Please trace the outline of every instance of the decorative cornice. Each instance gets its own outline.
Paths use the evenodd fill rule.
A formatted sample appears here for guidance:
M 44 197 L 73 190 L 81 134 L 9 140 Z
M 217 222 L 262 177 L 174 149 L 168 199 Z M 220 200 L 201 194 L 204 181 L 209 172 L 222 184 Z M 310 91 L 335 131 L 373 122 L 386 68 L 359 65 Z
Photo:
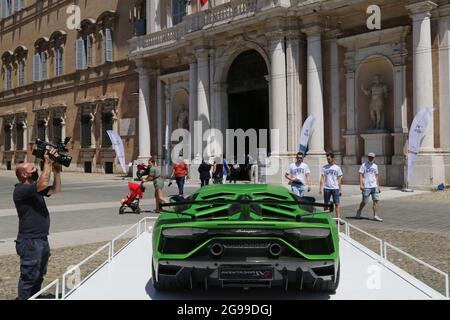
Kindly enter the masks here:
M 413 16 L 421 14 L 430 15 L 431 10 L 435 9 L 438 5 L 435 3 L 431 1 L 424 1 L 422 2 L 414 3 L 406 6 L 406 8 L 409 12 L 411 16 Z
M 372 46 L 376 43 L 378 44 L 382 44 L 401 41 L 406 41 L 406 35 L 410 32 L 411 28 L 410 26 L 401 26 L 398 27 L 365 33 L 339 39 L 338 40 L 338 44 L 348 49 L 354 50 L 354 49 L 367 47 Z
M 441 18 L 450 16 L 450 3 L 449 5 L 439 6 L 438 13 L 439 11 L 439 17 L 441 17 Z

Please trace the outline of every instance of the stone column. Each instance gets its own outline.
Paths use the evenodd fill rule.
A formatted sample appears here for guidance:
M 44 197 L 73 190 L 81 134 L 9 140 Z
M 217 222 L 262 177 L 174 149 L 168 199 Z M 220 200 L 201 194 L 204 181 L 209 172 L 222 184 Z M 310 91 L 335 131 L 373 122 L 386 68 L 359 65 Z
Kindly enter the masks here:
M 445 179 L 446 184 L 450 184 L 450 126 L 448 122 L 450 118 L 450 5 L 440 6 L 439 17 L 439 37 L 440 41 L 439 46 L 440 79 L 439 77 L 440 89 L 440 126 L 441 148 L 444 152 Z
M 95 106 L 89 115 L 89 120 L 91 124 L 91 143 L 90 148 L 96 148 L 96 138 L 95 133 L 96 129 L 95 116 L 96 114 L 95 110 Z M 46 128 L 46 132 L 48 132 L 48 122 L 47 120 Z M 47 138 L 46 138 L 47 140 L 49 139 Z M 47 136 L 47 133 L 46 134 Z
M 197 92 L 197 112 L 198 120 L 202 122 L 202 127 L 204 131 L 210 129 L 211 125 L 210 108 L 209 109 L 210 96 L 209 85 L 210 87 L 209 78 L 209 59 L 208 50 L 204 49 L 200 49 L 196 51 L 198 73 Z
M 163 141 L 163 131 L 165 130 L 163 127 L 163 107 L 162 86 L 162 80 L 158 76 L 157 83 L 157 116 L 157 138 L 158 142 L 157 144 L 158 148 L 156 153 L 158 156 L 158 160 L 162 159 Z
M 337 43 L 336 39 L 332 39 L 330 43 L 331 58 L 330 60 L 331 66 L 330 70 L 331 74 L 330 76 L 331 88 L 331 112 L 332 124 L 331 122 L 332 130 L 332 140 L 331 138 L 332 151 L 337 155 L 341 155 L 340 140 L 341 135 L 340 128 L 340 80 L 339 73 L 340 75 L 339 54 L 339 47 Z
M 142 160 L 148 159 L 151 155 L 150 130 L 149 112 L 150 102 L 149 72 L 149 71 L 143 61 L 139 60 L 136 62 L 138 67 L 137 71 L 139 74 L 139 159 Z
M 392 158 L 392 164 L 404 165 L 405 161 L 405 144 L 408 132 L 407 115 L 407 103 L 406 80 L 406 65 L 400 65 L 394 67 L 394 133 L 392 134 L 394 137 L 394 155 Z
M 211 118 L 211 128 L 218 128 L 218 111 L 216 108 L 216 103 L 215 96 L 216 90 L 217 88 L 215 82 L 214 84 L 215 62 L 215 52 L 212 48 L 209 51 L 209 77 L 210 81 L 209 94 L 210 99 L 209 100 L 209 106 Z
M 197 62 L 195 57 L 190 57 L 189 82 L 189 123 L 191 134 L 193 134 L 194 123 L 197 119 L 197 102 L 198 94 L 197 90 L 198 80 L 198 75 Z
M 430 0 L 412 4 L 406 7 L 410 13 L 413 23 L 413 30 L 414 84 L 414 114 L 416 114 L 426 107 L 434 107 L 433 92 L 433 76 L 432 45 L 431 38 L 430 11 L 438 6 Z M 424 139 L 422 145 L 421 150 L 425 152 L 430 152 L 434 151 L 434 128 L 433 119 L 431 119 Z
M 306 160 L 311 170 L 311 175 L 313 183 L 317 184 L 319 183 L 321 168 L 326 162 L 324 143 L 324 113 L 323 90 L 323 75 L 322 52 L 322 29 L 319 17 L 310 17 L 314 21 L 301 31 L 307 35 L 307 104 L 308 116 L 312 114 L 316 117 L 314 131 L 310 139 Z
M 311 137 L 310 141 L 308 154 L 313 155 L 324 155 L 324 127 L 323 104 L 323 73 L 322 60 L 322 38 L 321 36 L 322 28 L 318 26 L 315 26 L 302 30 L 307 36 L 307 50 L 308 54 L 307 67 L 307 99 L 308 115 L 314 114 L 316 118 L 314 132 Z
M 45 128 L 44 133 L 45 131 L 45 141 L 49 142 L 49 116 L 47 115 L 43 120 L 43 124 Z M 91 129 L 91 144 L 92 146 L 92 141 L 96 142 L 95 141 L 95 136 L 93 132 L 94 124 L 92 124 Z M 95 143 L 94 146 L 95 148 Z
M 439 25 L 439 64 L 440 76 L 439 80 L 440 86 L 440 127 L 441 147 L 445 153 L 450 153 L 450 127 L 449 123 L 450 115 L 450 5 L 442 7 L 439 11 L 439 15 L 440 17 L 438 21 Z M 447 175 L 448 176 L 447 181 L 450 181 L 450 154 L 447 161 L 449 169 Z
M 300 64 L 300 36 L 299 32 L 289 32 L 287 35 L 286 47 L 287 71 L 287 99 L 288 119 L 287 117 L 288 125 L 288 152 L 295 153 L 299 151 L 299 141 L 302 123 L 302 111 L 300 78 L 299 74 L 301 69 Z
M 346 110 L 347 122 L 347 130 L 344 137 L 346 142 L 346 153 L 343 159 L 343 163 L 347 165 L 355 165 L 359 163 L 358 159 L 361 153 L 361 140 L 357 131 L 357 121 L 358 117 L 355 98 L 355 70 L 354 61 L 355 51 L 347 51 L 345 55 L 346 77 L 346 96 L 347 106 Z
M 270 127 L 279 131 L 279 138 L 275 135 L 271 134 L 271 152 L 273 156 L 287 155 L 287 106 L 286 71 L 286 55 L 284 45 L 284 33 L 280 31 L 278 32 L 270 33 L 270 44 L 271 66 L 270 77 L 271 89 L 270 118 Z
M 8 123 L 7 122 L 6 127 L 8 127 L 10 134 L 10 149 L 6 151 L 14 151 L 15 149 L 14 131 L 14 123 L 13 119 L 10 120 L 12 121 Z
M 406 7 L 410 13 L 413 23 L 413 31 L 414 83 L 414 113 L 416 114 L 424 108 L 429 107 L 434 107 L 432 46 L 431 33 L 431 25 L 430 21 L 431 11 L 437 7 L 436 3 L 429 1 L 420 2 L 412 4 Z M 415 167 L 410 184 L 413 188 L 425 188 L 434 187 L 440 183 L 444 183 L 446 179 L 445 174 L 445 167 L 443 154 L 436 153 L 434 146 L 434 119 L 432 118 L 429 123 L 425 137 L 422 143 L 420 153 L 415 163 Z

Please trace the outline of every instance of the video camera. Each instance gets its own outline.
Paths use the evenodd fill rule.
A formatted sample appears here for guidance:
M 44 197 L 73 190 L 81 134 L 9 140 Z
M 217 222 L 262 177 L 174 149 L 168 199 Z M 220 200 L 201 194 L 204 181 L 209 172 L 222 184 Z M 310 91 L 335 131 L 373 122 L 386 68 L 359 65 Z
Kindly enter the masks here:
M 41 140 L 37 139 L 35 143 L 37 148 L 33 150 L 32 155 L 39 159 L 44 160 L 44 155 L 51 150 L 47 147 L 51 147 L 57 150 L 59 156 L 53 157 L 55 156 L 50 156 L 52 160 L 66 167 L 69 167 L 72 160 L 72 157 L 68 154 L 68 150 L 66 147 L 67 143 L 71 140 L 71 137 L 66 137 L 64 142 L 60 142 L 55 145 Z

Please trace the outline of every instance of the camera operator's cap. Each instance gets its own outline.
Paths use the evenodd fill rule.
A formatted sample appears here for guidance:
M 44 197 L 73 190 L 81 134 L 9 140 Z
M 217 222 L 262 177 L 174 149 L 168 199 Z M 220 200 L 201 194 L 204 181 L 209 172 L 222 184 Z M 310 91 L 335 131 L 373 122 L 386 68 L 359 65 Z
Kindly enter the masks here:
M 375 153 L 372 153 L 372 152 L 368 154 L 368 158 L 369 157 L 375 158 L 376 157 Z

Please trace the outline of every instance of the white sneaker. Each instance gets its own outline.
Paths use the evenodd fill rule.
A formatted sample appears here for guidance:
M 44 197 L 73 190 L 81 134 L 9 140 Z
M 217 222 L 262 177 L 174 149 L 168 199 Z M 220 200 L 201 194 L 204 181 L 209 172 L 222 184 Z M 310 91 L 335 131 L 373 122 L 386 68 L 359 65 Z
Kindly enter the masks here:
M 383 218 L 382 220 L 379 216 L 375 215 L 377 216 L 374 216 L 374 220 L 379 222 L 383 222 Z
M 359 219 L 361 219 L 361 212 L 362 214 L 361 210 L 357 210 L 356 217 L 354 218 Z

